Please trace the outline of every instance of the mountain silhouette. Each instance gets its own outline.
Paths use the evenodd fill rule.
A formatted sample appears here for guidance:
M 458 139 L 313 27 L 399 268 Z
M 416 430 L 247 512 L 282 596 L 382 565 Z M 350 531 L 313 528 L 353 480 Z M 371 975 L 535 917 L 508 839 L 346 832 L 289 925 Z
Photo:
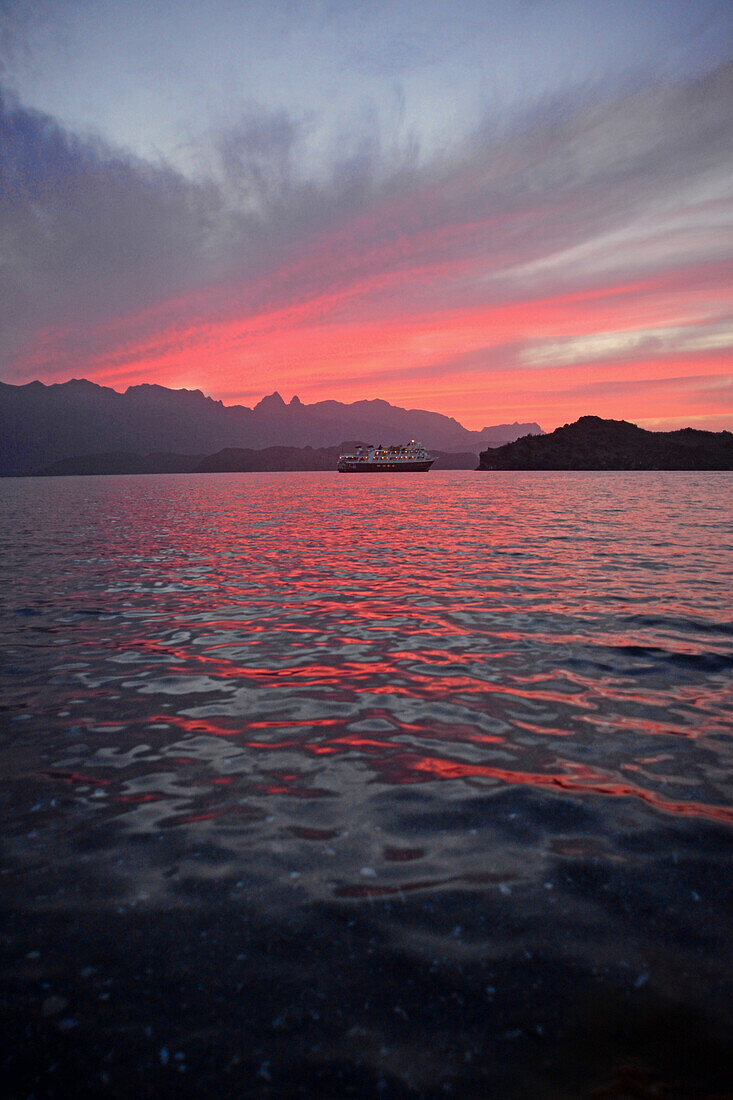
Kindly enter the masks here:
M 588 415 L 571 424 L 567 424 L 546 435 L 525 437 L 495 449 L 481 452 L 479 470 L 733 470 L 733 434 L 727 431 L 713 432 L 686 428 L 668 432 L 651 432 L 629 422 L 604 419 Z
M 153 383 L 132 386 L 122 393 L 86 380 L 74 380 L 49 386 L 37 381 L 20 386 L 0 382 L 0 475 L 30 475 L 66 459 L 94 455 L 134 454 L 209 455 L 228 448 L 259 449 L 277 446 L 320 448 L 337 446 L 346 438 L 400 443 L 415 438 L 431 449 L 477 453 L 483 448 L 542 431 L 536 423 L 488 426 L 479 431 L 468 431 L 454 418 L 422 410 L 407 410 L 378 399 L 344 403 L 329 400 L 307 405 L 295 397 L 287 404 L 276 390 L 253 407 L 224 405 L 196 390 L 173 390 Z

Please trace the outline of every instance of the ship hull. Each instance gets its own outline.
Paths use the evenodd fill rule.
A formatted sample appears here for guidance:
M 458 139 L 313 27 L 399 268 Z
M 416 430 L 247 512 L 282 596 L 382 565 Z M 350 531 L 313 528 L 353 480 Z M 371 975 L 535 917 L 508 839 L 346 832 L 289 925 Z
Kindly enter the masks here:
M 377 463 L 361 462 L 348 463 L 343 461 L 338 467 L 338 473 L 362 473 L 427 472 L 433 464 L 434 458 L 427 461 L 399 462 L 390 463 L 386 461 Z

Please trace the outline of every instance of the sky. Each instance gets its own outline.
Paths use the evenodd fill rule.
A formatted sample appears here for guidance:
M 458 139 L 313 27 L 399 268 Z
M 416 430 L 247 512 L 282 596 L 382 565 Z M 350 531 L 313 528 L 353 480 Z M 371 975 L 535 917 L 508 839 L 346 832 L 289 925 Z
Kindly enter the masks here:
M 200 390 L 227 403 L 252 405 L 273 390 L 305 401 L 375 398 L 452 415 L 469 428 L 532 419 L 548 430 L 586 414 L 630 420 L 649 428 L 733 428 L 733 5 L 705 0 L 190 0 L 0 0 L 0 380 L 16 384 L 84 377 L 120 390 L 143 381 Z

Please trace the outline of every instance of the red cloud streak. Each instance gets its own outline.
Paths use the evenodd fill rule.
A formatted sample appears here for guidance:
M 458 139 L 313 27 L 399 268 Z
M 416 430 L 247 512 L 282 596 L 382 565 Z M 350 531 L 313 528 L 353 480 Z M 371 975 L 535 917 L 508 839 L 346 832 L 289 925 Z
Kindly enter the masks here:
M 730 354 L 717 347 L 678 353 L 672 346 L 599 361 L 575 355 L 570 365 L 545 353 L 539 366 L 523 350 L 596 336 L 626 334 L 685 330 L 688 341 L 727 315 L 731 304 L 720 265 L 708 265 L 697 271 L 677 270 L 629 282 L 610 283 L 559 294 L 506 296 L 506 300 L 458 306 L 447 301 L 420 307 L 419 291 L 470 279 L 480 268 L 475 259 L 407 265 L 357 277 L 340 266 L 322 243 L 318 259 L 336 278 L 327 291 L 249 309 L 245 303 L 273 297 L 275 287 L 300 285 L 304 258 L 284 267 L 277 278 L 233 285 L 171 301 L 90 331 L 79 353 L 79 332 L 57 330 L 41 336 L 21 364 L 26 376 L 52 371 L 58 381 L 74 373 L 119 388 L 141 381 L 196 388 L 237 401 L 278 388 L 310 400 L 332 397 L 347 401 L 379 396 L 398 404 L 435 409 L 459 417 L 468 427 L 531 417 L 549 428 L 588 412 L 624 419 L 701 423 L 733 427 Z

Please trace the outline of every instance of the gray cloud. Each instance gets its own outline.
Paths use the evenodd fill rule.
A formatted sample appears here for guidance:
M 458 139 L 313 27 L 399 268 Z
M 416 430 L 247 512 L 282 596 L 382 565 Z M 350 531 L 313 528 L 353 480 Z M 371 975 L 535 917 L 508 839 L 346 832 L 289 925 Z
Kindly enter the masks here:
M 231 191 L 234 200 L 263 211 L 286 201 L 294 183 L 292 176 L 295 151 L 301 137 L 299 125 L 283 112 L 272 115 L 252 111 L 227 128 L 221 128 L 214 136 L 213 145 L 222 183 Z
M 29 52 L 29 37 L 38 19 L 38 6 L 30 0 L 0 0 L 0 76 L 8 65 L 28 56 Z
M 216 188 L 209 184 L 192 184 L 163 165 L 144 164 L 109 148 L 100 140 L 70 135 L 49 117 L 22 108 L 5 94 L 0 97 L 0 225 L 3 243 L 3 261 L 0 276 L 1 326 L 5 339 L 19 344 L 38 328 L 71 323 L 83 326 L 141 306 L 160 296 L 180 292 L 207 275 L 207 241 L 222 206 Z

